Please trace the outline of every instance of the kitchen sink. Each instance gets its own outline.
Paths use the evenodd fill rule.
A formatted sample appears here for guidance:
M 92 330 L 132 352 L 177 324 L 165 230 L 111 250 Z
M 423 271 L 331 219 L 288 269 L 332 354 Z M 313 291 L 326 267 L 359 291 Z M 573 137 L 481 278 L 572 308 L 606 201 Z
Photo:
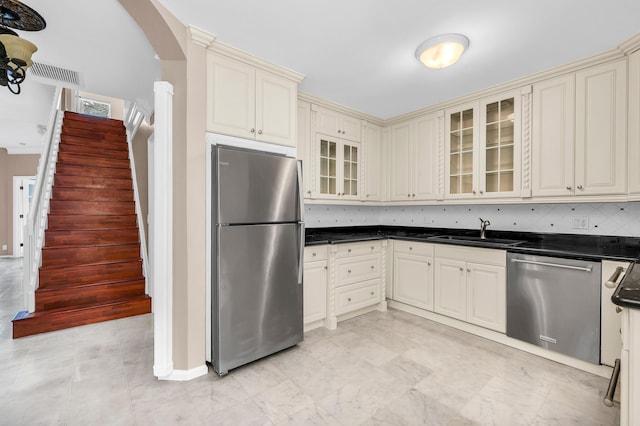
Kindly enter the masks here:
M 468 245 L 499 247 L 509 247 L 518 245 L 523 243 L 526 241 L 519 240 L 496 238 L 485 238 L 483 239 L 479 237 L 469 236 L 443 235 L 439 235 L 427 238 L 427 241 L 436 242 L 446 242 L 463 244 Z

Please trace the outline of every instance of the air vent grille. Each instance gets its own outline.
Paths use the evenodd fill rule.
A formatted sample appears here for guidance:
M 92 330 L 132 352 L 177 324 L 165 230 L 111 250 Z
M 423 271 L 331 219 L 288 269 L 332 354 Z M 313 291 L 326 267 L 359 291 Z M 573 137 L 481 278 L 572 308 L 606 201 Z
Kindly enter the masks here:
M 74 86 L 81 87 L 83 84 L 81 74 L 78 72 L 50 65 L 34 62 L 33 63 L 29 72 L 33 75 L 44 79 L 51 80 L 62 86 Z

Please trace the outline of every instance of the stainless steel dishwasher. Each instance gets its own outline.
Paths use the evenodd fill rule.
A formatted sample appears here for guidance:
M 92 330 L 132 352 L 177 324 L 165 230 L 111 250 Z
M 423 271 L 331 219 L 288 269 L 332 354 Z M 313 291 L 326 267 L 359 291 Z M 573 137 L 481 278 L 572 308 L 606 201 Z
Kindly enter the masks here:
M 507 335 L 517 339 L 596 364 L 600 364 L 600 293 L 601 265 L 599 261 L 589 261 L 512 253 L 508 253 L 507 272 Z

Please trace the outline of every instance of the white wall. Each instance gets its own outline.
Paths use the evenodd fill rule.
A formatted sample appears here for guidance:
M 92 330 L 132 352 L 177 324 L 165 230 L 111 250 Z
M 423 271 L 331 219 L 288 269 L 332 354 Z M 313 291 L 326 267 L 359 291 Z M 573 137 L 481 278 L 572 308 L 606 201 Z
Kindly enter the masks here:
M 479 217 L 492 221 L 489 230 L 523 231 L 532 232 L 627 236 L 640 237 L 640 202 L 617 203 L 538 204 L 496 205 L 403 206 L 388 206 L 384 207 L 370 206 L 310 205 L 305 206 L 306 215 L 305 219 L 307 227 L 387 225 L 450 228 L 479 229 Z M 572 228 L 574 217 L 587 217 L 589 229 L 585 230 Z

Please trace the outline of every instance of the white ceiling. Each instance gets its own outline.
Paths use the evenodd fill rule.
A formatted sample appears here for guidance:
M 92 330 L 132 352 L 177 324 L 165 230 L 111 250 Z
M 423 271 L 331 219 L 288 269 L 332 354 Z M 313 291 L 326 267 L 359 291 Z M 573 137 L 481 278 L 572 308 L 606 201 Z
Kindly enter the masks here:
M 535 1 L 493 0 L 459 0 L 455 2 L 428 0 L 373 1 L 369 0 L 159 0 L 183 22 L 209 31 L 220 41 L 305 75 L 300 91 L 385 119 L 514 79 L 613 49 L 625 40 L 639 32 L 640 0 L 539 0 Z M 84 91 L 138 102 L 144 108 L 152 108 L 153 83 L 159 76 L 159 64 L 147 39 L 117 0 L 24 0 L 27 4 L 42 14 L 47 22 L 47 29 L 37 33 L 19 32 L 21 36 L 35 43 L 40 48 L 34 55 L 35 61 L 83 73 Z M 28 75 L 21 95 L 15 96 L 0 87 L 0 146 L 40 146 L 42 140 L 36 125 L 46 123 L 54 90 Z M 457 64 L 442 70 L 426 70 L 414 57 L 415 48 L 426 39 L 443 33 L 462 33 L 470 39 L 470 47 Z

